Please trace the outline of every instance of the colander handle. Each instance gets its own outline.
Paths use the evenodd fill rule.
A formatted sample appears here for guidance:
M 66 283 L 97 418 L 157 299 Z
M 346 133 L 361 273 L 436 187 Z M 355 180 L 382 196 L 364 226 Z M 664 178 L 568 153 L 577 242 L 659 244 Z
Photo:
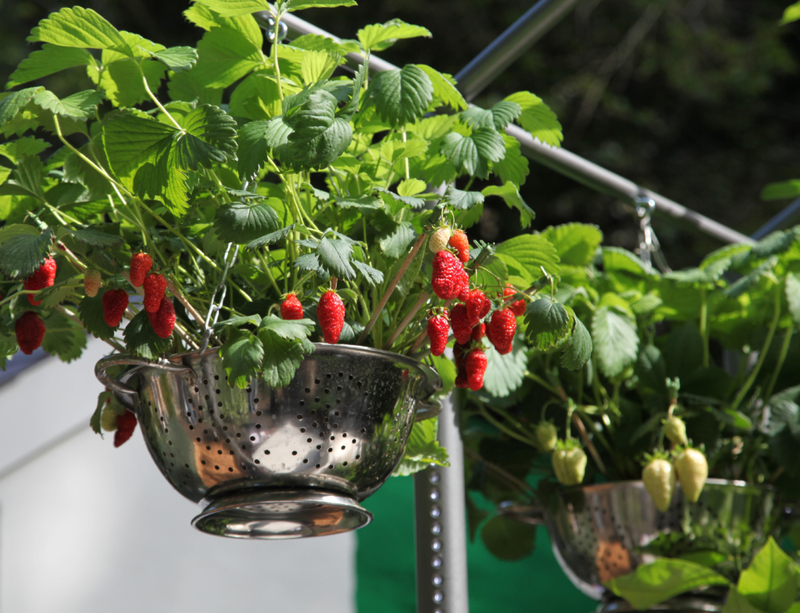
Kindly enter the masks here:
M 104 386 L 119 394 L 126 396 L 132 395 L 138 392 L 117 379 L 110 376 L 107 372 L 108 368 L 119 366 L 133 366 L 137 368 L 146 367 L 161 369 L 167 372 L 185 372 L 194 373 L 190 368 L 167 363 L 157 362 L 151 362 L 125 355 L 112 355 L 98 361 L 95 367 L 95 376 Z
M 421 421 L 439 415 L 441 411 L 441 405 L 438 400 L 418 400 L 415 416 L 415 421 Z
M 519 521 L 519 522 L 531 525 L 544 525 L 545 521 L 544 510 L 535 500 L 534 503 L 529 505 L 516 505 L 510 502 L 501 503 L 498 508 L 499 515 Z

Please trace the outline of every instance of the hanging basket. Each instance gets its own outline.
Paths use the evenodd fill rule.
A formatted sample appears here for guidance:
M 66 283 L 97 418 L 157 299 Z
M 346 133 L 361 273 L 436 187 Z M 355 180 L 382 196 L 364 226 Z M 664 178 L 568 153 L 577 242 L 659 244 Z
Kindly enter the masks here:
M 333 534 L 363 527 L 373 518 L 359 503 L 383 485 L 400 460 L 414 421 L 438 413 L 438 403 L 429 399 L 442 385 L 436 372 L 417 361 L 398 354 L 364 347 L 321 344 L 302 362 L 289 386 L 275 389 L 256 378 L 246 390 L 229 386 L 217 349 L 177 355 L 154 364 L 122 355 L 111 355 L 96 364 L 96 377 L 137 414 L 145 441 L 155 463 L 172 486 L 186 498 L 206 505 L 192 524 L 202 531 L 227 537 L 279 539 Z M 110 377 L 106 369 L 122 365 L 133 366 L 117 379 Z
M 697 503 L 686 502 L 679 485 L 666 512 L 659 512 L 640 480 L 568 488 L 552 492 L 537 504 L 530 506 L 501 505 L 501 513 L 526 523 L 546 526 L 550 535 L 554 555 L 571 582 L 588 597 L 604 601 L 603 613 L 626 610 L 627 603 L 616 599 L 603 583 L 629 573 L 661 556 L 675 557 L 693 552 L 708 551 L 719 552 L 739 561 L 739 568 L 744 567 L 773 532 L 781 511 L 775 500 L 775 488 L 751 485 L 744 482 L 708 479 Z M 706 590 L 661 604 L 656 610 L 688 610 L 721 611 L 725 591 Z M 694 601 L 690 610 L 684 601 L 689 597 Z

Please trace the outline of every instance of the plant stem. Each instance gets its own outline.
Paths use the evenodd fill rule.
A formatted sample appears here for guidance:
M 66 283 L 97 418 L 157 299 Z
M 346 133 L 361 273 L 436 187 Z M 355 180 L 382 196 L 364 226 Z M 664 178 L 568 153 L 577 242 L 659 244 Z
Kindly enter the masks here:
M 764 399 L 767 400 L 771 397 L 780 372 L 787 356 L 794 330 L 791 326 L 786 330 L 780 350 L 779 356 L 768 385 L 764 395 Z
M 531 446 L 535 448 L 537 447 L 536 443 L 532 440 L 518 433 L 511 429 L 491 415 L 483 403 L 478 403 L 477 405 L 482 416 L 488 421 L 502 432 L 513 438 Z
M 474 460 L 476 460 L 484 462 L 489 470 L 496 473 L 500 478 L 505 480 L 508 483 L 518 488 L 523 493 L 530 495 L 532 494 L 530 486 L 524 482 L 493 463 L 485 459 L 472 449 L 465 446 L 464 450 L 465 454 Z
M 707 291 L 704 287 L 701 291 L 700 320 L 700 332 L 703 343 L 703 366 L 707 368 L 710 362 L 709 349 L 708 307 Z
M 422 293 L 417 301 L 400 323 L 397 328 L 392 334 L 389 339 L 384 345 L 383 349 L 388 349 L 406 328 L 416 315 L 419 310 L 430 297 L 430 293 L 426 291 Z
M 731 410 L 736 410 L 755 381 L 766 358 L 771 343 L 779 323 L 781 310 L 780 284 L 775 284 L 774 313 L 773 318 L 757 362 L 744 384 L 736 396 L 731 406 Z
M 167 281 L 168 288 L 184 307 L 187 311 L 196 321 L 201 330 L 205 330 L 206 328 L 203 318 L 185 296 L 175 285 L 169 278 Z
M 403 262 L 398 272 L 392 280 L 383 295 L 378 305 L 374 311 L 367 325 L 362 333 L 359 337 L 356 344 L 362 344 L 373 327 L 394 290 L 421 247 L 426 237 L 425 234 L 421 234 L 418 238 L 411 250 Z
M 273 44 L 271 51 L 271 58 L 273 61 L 273 66 L 275 71 L 279 97 L 282 102 L 284 99 L 282 88 L 278 54 L 279 40 L 279 33 L 280 19 L 282 14 L 277 12 L 274 16 L 275 26 Z
M 140 65 L 137 62 L 137 66 L 146 92 L 150 98 L 167 117 L 174 126 L 181 132 L 186 132 L 163 106 L 157 98 L 152 92 L 149 87 L 149 85 Z

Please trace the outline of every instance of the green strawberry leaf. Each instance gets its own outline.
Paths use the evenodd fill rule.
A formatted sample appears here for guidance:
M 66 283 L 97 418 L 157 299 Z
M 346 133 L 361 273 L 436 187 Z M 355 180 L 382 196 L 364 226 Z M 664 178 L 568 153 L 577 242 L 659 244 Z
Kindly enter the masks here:
M 578 370 L 588 361 L 592 354 L 593 350 L 592 337 L 580 319 L 574 316 L 574 326 L 572 334 L 562 347 L 563 352 L 560 363 L 564 367 L 570 370 Z
M 36 80 L 75 66 L 87 66 L 95 64 L 95 59 L 86 49 L 63 47 L 46 43 L 41 49 L 33 52 L 26 59 L 22 61 L 11 75 L 5 87 L 9 89 L 28 82 Z
M 254 70 L 264 65 L 265 59 L 261 49 L 264 39 L 256 26 L 256 31 L 260 40 L 254 40 L 247 36 L 243 36 L 241 31 L 228 27 L 212 27 L 197 44 L 198 60 L 191 73 L 196 81 L 203 87 L 218 88 L 228 87 Z
M 213 162 L 222 163 L 229 159 L 234 159 L 237 147 L 236 138 L 236 121 L 221 109 L 211 105 L 202 105 L 190 112 L 180 123 L 185 131 L 175 139 L 176 156 L 177 168 L 196 170 L 200 165 L 210 168 Z
M 455 86 L 455 81 L 451 75 L 445 73 L 441 73 L 429 66 L 422 64 L 416 65 L 428 76 L 432 84 L 434 97 L 438 99 L 456 111 L 467 109 L 469 105 Z
M 506 182 L 503 186 L 489 186 L 483 189 L 482 193 L 487 196 L 493 195 L 502 197 L 510 208 L 517 208 L 520 212 L 520 220 L 523 228 L 528 228 L 535 217 L 535 213 L 522 198 L 516 185 L 510 182 Z
M 107 56 L 113 53 L 105 51 L 103 55 L 103 61 L 105 68 L 100 74 L 99 85 L 105 92 L 106 97 L 116 106 L 120 108 L 133 107 L 149 98 L 142 79 L 142 72 L 151 91 L 158 91 L 166 72 L 166 66 L 156 61 L 142 61 L 140 65 L 131 61 L 115 61 Z
M 290 165 L 294 170 L 306 170 L 316 168 L 323 168 L 333 163 L 347 148 L 352 140 L 353 132 L 350 122 L 338 116 L 327 129 L 320 135 L 308 140 L 293 140 L 289 137 L 290 141 L 285 148 L 278 149 L 275 153 L 280 160 Z
M 555 248 L 547 239 L 540 235 L 523 234 L 496 245 L 495 254 L 507 264 L 510 274 L 523 278 L 528 284 L 532 284 L 544 275 L 543 268 L 546 273 L 552 276 L 560 275 L 559 258 Z
M 310 319 L 292 320 L 284 320 L 274 315 L 270 315 L 260 320 L 257 334 L 261 335 L 263 331 L 270 331 L 287 340 L 296 340 L 308 338 L 314 331 L 315 325 L 314 321 Z
M 629 602 L 636 610 L 647 610 L 655 605 L 675 596 L 702 586 L 730 585 L 726 578 L 705 566 L 685 560 L 669 558 L 661 558 L 652 563 L 641 565 L 633 572 L 604 583 L 606 587 Z
M 73 229 L 63 228 L 63 234 L 61 228 L 58 233 L 59 237 L 63 235 L 70 235 L 76 240 L 95 247 L 110 247 L 123 243 L 123 238 L 117 234 L 110 234 L 101 230 L 98 226 L 82 228 L 78 227 Z M 119 224 L 110 224 L 107 227 L 115 232 L 119 232 Z
M 238 171 L 242 179 L 254 178 L 267 162 L 270 146 L 267 139 L 268 132 L 273 131 L 280 126 L 285 126 L 281 121 L 273 121 L 262 120 L 246 123 L 238 132 L 237 138 L 238 144 Z M 286 125 L 286 136 L 290 133 L 290 129 Z M 286 144 L 286 140 L 279 144 Z
M 23 137 L 0 145 L 0 155 L 6 157 L 15 165 L 21 163 L 24 156 L 36 156 L 45 150 L 50 146 L 46 141 L 30 137 Z
M 193 47 L 180 46 L 178 47 L 171 47 L 161 51 L 153 52 L 146 49 L 144 50 L 155 59 L 159 61 L 169 69 L 176 73 L 189 71 L 196 64 L 198 57 L 197 51 Z
M 517 104 L 521 107 L 522 112 L 518 119 L 520 125 L 532 135 L 544 143 L 555 147 L 559 147 L 563 139 L 562 127 L 556 116 L 544 102 L 532 93 L 522 91 L 509 96 L 504 100 Z
M 737 587 L 738 592 L 748 600 L 751 605 L 766 613 L 781 613 L 787 610 L 796 599 L 798 587 L 798 571 L 790 556 L 781 550 L 771 536 L 767 543 L 756 555 L 751 562 L 748 568 L 741 573 Z
M 521 145 L 518 140 L 506 134 L 501 134 L 505 148 L 505 152 L 502 159 L 492 163 L 492 170 L 500 179 L 503 184 L 510 182 L 518 188 L 524 185 L 529 171 L 529 164 L 527 158 L 521 154 Z
M 291 224 L 288 226 L 280 229 L 275 232 L 270 233 L 246 244 L 246 248 L 250 250 L 258 249 L 267 245 L 275 243 L 285 238 L 294 228 L 296 224 Z
M 501 560 L 512 561 L 521 559 L 529 556 L 535 547 L 536 533 L 536 526 L 532 526 L 504 516 L 495 516 L 486 523 L 481 531 L 481 538 L 489 552 Z
M 217 211 L 213 227 L 221 241 L 242 244 L 254 241 L 278 230 L 281 225 L 280 221 L 274 209 L 267 203 L 262 203 L 251 206 L 246 204 L 231 204 L 220 207 Z
M 41 232 L 32 227 L 21 224 L 15 224 L 0 229 L 0 270 L 7 276 L 11 278 L 26 278 L 33 274 L 49 255 L 54 236 L 53 230 L 49 228 Z
M 102 412 L 107 402 L 112 396 L 112 392 L 108 391 L 99 393 L 96 408 L 90 419 L 90 428 L 97 434 L 103 435 L 101 424 L 101 418 Z
M 342 56 L 338 54 L 332 54 L 326 51 L 307 51 L 302 58 L 300 68 L 300 72 L 303 83 L 310 85 L 329 78 L 342 61 Z
M 65 47 L 104 49 L 109 49 L 130 57 L 134 57 L 134 53 L 121 33 L 104 18 L 93 10 L 77 6 L 73 8 L 66 7 L 56 12 L 52 13 L 35 27 L 27 39 L 30 42 L 43 42 Z
M 432 100 L 433 92 L 433 86 L 429 77 L 422 69 L 414 65 L 407 65 L 402 68 L 380 72 L 373 79 L 369 88 L 369 95 L 380 118 L 394 127 L 413 122 L 423 116 Z
M 197 4 L 203 5 L 209 8 L 223 17 L 234 17 L 246 15 L 261 11 L 270 11 L 274 10 L 266 0 L 197 0 Z M 188 15 L 187 15 L 193 22 L 198 23 Z M 213 23 L 208 25 L 214 26 Z
M 478 128 L 468 136 L 464 136 L 456 132 L 452 132 L 445 137 L 442 145 L 441 152 L 453 165 L 458 171 L 483 178 L 488 177 L 491 162 L 496 162 L 502 159 L 505 153 L 504 141 L 499 133 L 493 128 Z
M 149 320 L 147 312 L 142 308 L 130 321 L 123 331 L 123 335 L 127 349 L 132 355 L 151 361 L 167 353 L 173 343 L 170 338 L 165 339 L 161 338 L 155 333 Z
M 87 332 L 100 339 L 104 340 L 112 338 L 114 336 L 116 329 L 111 327 L 105 322 L 102 304 L 102 292 L 95 297 L 84 297 L 78 305 L 78 314 Z
M 383 282 L 384 278 L 383 272 L 361 261 L 354 259 L 352 262 L 353 266 L 359 271 L 366 282 L 370 285 L 374 287 L 378 286 Z
M 547 228 L 541 234 L 555 247 L 562 264 L 574 266 L 585 266 L 592 262 L 595 256 L 596 252 L 602 241 L 603 235 L 597 226 L 577 223 L 571 223 Z
M 555 346 L 572 332 L 575 319 L 574 313 L 568 308 L 546 296 L 542 296 L 539 300 L 532 302 L 527 306 L 524 318 L 526 339 L 540 350 L 545 351 Z
M 484 388 L 488 393 L 497 398 L 505 398 L 517 390 L 525 380 L 525 373 L 527 369 L 527 349 L 520 338 L 515 338 L 511 352 L 504 355 L 499 354 L 492 345 L 485 349 L 488 360 L 487 367 L 484 377 Z
M 431 465 L 449 466 L 447 450 L 439 445 L 437 438 L 438 434 L 438 419 L 434 418 L 414 423 L 412 430 L 407 441 L 403 457 L 400 463 L 393 473 L 394 476 L 406 476 L 417 472 Z
M 312 8 L 347 7 L 356 5 L 356 0 L 287 0 L 286 5 L 289 12 Z
M 458 190 L 452 184 L 445 194 L 444 200 L 455 209 L 462 210 L 467 210 L 476 205 L 482 204 L 485 198 L 484 194 L 480 192 Z
M 28 105 L 37 93 L 44 91 L 44 87 L 38 86 L 16 91 L 11 93 L 0 101 L 0 127 L 12 121 L 23 108 Z
M 259 337 L 249 332 L 233 328 L 228 339 L 220 349 L 219 353 L 229 381 L 241 389 L 246 388 L 252 379 L 257 376 L 264 354 L 264 348 Z
M 302 338 L 293 340 L 281 337 L 274 329 L 260 329 L 258 335 L 263 348 L 262 371 L 261 375 L 266 383 L 271 386 L 277 388 L 288 385 L 292 380 L 296 372 L 306 355 L 315 352 L 315 345 L 306 339 Z
M 52 311 L 50 315 L 44 320 L 46 331 L 41 347 L 48 353 L 56 356 L 64 362 L 70 362 L 80 357 L 87 344 L 86 335 L 82 327 L 59 311 Z
M 764 187 L 760 196 L 762 200 L 767 201 L 795 198 L 800 195 L 800 179 L 795 179 L 786 181 L 771 183 Z
M 322 267 L 327 271 L 329 275 L 338 277 L 350 280 L 356 278 L 356 273 L 352 265 L 353 248 L 352 243 L 345 240 L 325 236 L 321 240 L 317 249 L 316 254 Z
M 407 254 L 410 247 L 416 240 L 417 234 L 413 226 L 410 222 L 405 221 L 395 225 L 389 230 L 378 235 L 379 246 L 386 256 L 393 258 L 399 258 Z
M 600 371 L 609 378 L 613 378 L 619 375 L 630 365 L 635 361 L 638 353 L 639 339 L 635 325 L 629 318 L 622 315 L 612 307 L 601 307 L 594 312 L 592 322 L 592 336 L 594 351 Z
M 95 110 L 97 106 L 103 99 L 103 94 L 93 90 L 87 90 L 73 94 L 60 101 L 50 90 L 42 90 L 35 95 L 33 99 L 33 103 L 58 115 L 84 121 L 94 116 Z
M 397 193 L 401 196 L 414 196 L 423 192 L 427 189 L 427 185 L 425 182 L 418 179 L 408 179 L 400 182 L 397 187 Z
M 382 24 L 375 24 L 366 26 L 358 31 L 357 36 L 365 51 L 381 51 L 393 45 L 397 40 L 432 36 L 429 30 L 423 27 L 409 24 L 399 19 L 394 19 Z

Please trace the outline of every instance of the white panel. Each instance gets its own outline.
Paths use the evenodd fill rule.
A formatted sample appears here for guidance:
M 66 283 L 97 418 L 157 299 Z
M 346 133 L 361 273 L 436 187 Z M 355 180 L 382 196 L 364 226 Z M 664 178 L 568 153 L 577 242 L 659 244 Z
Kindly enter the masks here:
M 354 609 L 355 538 L 353 534 L 287 541 L 248 542 L 211 536 L 196 531 L 189 523 L 200 508 L 180 496 L 166 482 L 151 461 L 138 429 L 131 441 L 117 450 L 108 436 L 104 441 L 88 429 L 88 422 L 99 388 L 88 363 L 79 370 L 49 359 L 0 389 L 0 457 L 6 466 L 57 434 L 47 417 L 60 424 L 61 433 L 78 432 L 46 450 L 0 480 L 0 612 L 5 613 L 106 613 L 248 611 L 351 613 Z M 68 395 L 55 389 L 65 377 L 73 391 Z

